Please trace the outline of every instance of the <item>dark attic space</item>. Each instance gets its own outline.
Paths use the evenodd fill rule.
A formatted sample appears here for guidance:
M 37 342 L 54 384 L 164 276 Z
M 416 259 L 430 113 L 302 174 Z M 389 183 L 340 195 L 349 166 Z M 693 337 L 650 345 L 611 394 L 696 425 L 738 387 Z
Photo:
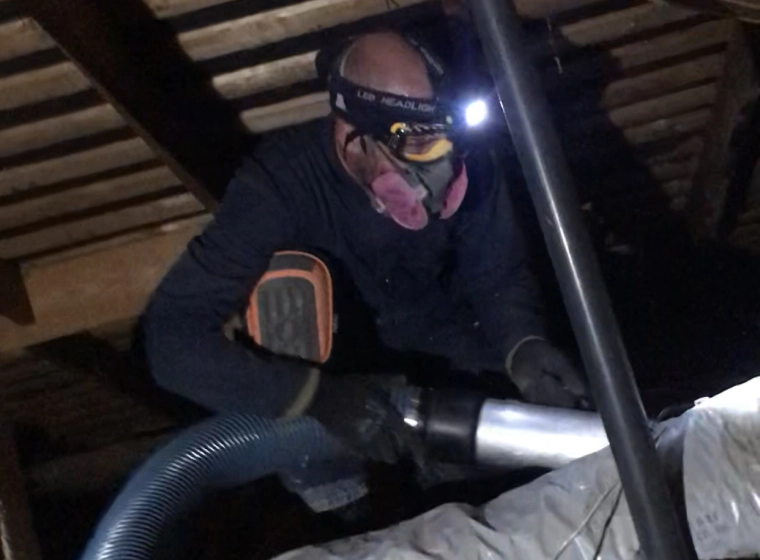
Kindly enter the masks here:
M 744 0 L 0 0 L 0 560 L 287 559 L 341 560 L 489 558 L 519 560 L 760 558 L 760 1 Z

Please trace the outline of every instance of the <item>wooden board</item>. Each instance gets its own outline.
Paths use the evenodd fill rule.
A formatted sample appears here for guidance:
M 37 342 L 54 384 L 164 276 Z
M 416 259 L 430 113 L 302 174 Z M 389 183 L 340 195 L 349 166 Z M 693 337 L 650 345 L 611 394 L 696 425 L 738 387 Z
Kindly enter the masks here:
M 0 157 L 6 157 L 46 147 L 65 141 L 126 127 L 126 123 L 115 109 L 109 104 L 102 104 L 97 106 L 38 121 L 0 130 Z
M 663 3 L 648 2 L 640 5 L 553 28 L 546 40 L 539 43 L 538 50 L 547 57 L 561 54 L 573 47 L 583 47 L 603 44 L 628 38 L 668 25 L 694 18 L 699 14 L 693 10 L 686 9 Z
M 720 76 L 723 68 L 724 58 L 722 53 L 706 56 L 632 77 L 616 81 L 605 87 L 601 95 L 600 106 L 606 109 L 610 109 L 653 98 L 664 93 L 681 89 L 691 85 L 715 79 Z
M 697 239 L 711 239 L 719 235 L 725 213 L 727 196 L 735 177 L 736 153 L 746 147 L 733 145 L 733 133 L 745 117 L 742 113 L 749 104 L 757 101 L 760 96 L 760 79 L 749 38 L 740 24 L 735 22 L 726 55 L 726 67 L 720 82 L 718 97 L 706 137 L 704 154 L 700 161 L 700 166 L 694 177 L 694 186 L 689 206 L 691 231 Z M 747 185 L 733 185 L 735 189 L 741 190 Z
M 731 30 L 730 22 L 718 20 L 698 24 L 686 29 L 658 36 L 641 41 L 611 48 L 608 52 L 610 57 L 616 61 L 622 69 L 629 69 L 654 63 L 665 58 L 674 58 L 690 53 L 723 45 L 728 41 Z
M 522 17 L 533 19 L 543 18 L 553 14 L 590 5 L 601 4 L 608 0 L 515 0 L 515 7 Z M 233 0 L 145 0 L 158 18 L 168 18 L 203 9 L 228 3 Z
M 712 105 L 715 100 L 718 86 L 714 83 L 704 85 L 655 98 L 611 110 L 602 118 L 619 128 L 628 128 L 665 118 L 685 113 L 704 107 Z M 590 126 L 588 120 L 584 126 Z
M 268 106 L 251 109 L 241 113 L 241 118 L 246 127 L 253 133 L 261 133 L 280 128 L 294 125 L 309 121 L 326 115 L 330 112 L 328 92 L 319 92 Z
M 7 110 L 85 91 L 91 87 L 89 82 L 83 74 L 70 62 L 62 62 L 51 66 L 27 71 L 0 78 L 0 110 Z
M 44 196 L 32 198 L 21 202 L 0 206 L 0 230 L 8 230 L 82 211 L 91 208 L 137 197 L 180 184 L 178 179 L 167 167 L 158 167 L 92 183 L 87 185 Z
M 123 245 L 152 238 L 187 229 L 192 229 L 199 232 L 213 220 L 213 214 L 206 213 L 173 221 L 145 227 L 123 233 L 101 240 L 89 241 L 84 244 L 58 250 L 54 252 L 38 256 L 26 261 L 25 265 L 43 266 L 76 258 L 95 253 L 120 247 Z M 120 320 L 119 322 L 134 320 L 136 317 Z
M 92 149 L 36 163 L 23 165 L 0 170 L 0 197 L 27 191 L 39 186 L 51 185 L 56 183 L 150 160 L 156 157 L 154 153 L 142 139 L 134 138 Z
M 391 3 L 386 0 L 308 0 L 308 1 L 178 34 L 178 41 L 187 54 L 194 60 L 206 60 L 234 52 L 251 49 L 320 30 L 422 3 L 425 0 L 396 0 Z
M 0 354 L 41 342 L 90 329 L 108 323 L 135 317 L 141 312 L 154 288 L 191 238 L 200 231 L 192 227 L 144 239 L 58 262 L 35 264 L 30 263 L 24 271 L 25 282 L 36 320 L 34 325 L 19 326 L 4 318 L 0 318 Z
M 0 258 L 15 259 L 51 251 L 57 248 L 69 246 L 116 234 L 121 231 L 134 229 L 152 224 L 156 224 L 199 213 L 203 210 L 203 205 L 190 193 L 186 192 L 135 205 L 85 218 L 76 219 L 70 222 L 65 222 L 19 235 L 8 237 L 0 237 Z
M 700 131 L 707 125 L 711 115 L 711 109 L 700 109 L 698 110 L 675 117 L 662 119 L 654 122 L 623 130 L 624 137 L 632 144 L 644 144 L 653 142 L 679 135 L 683 135 Z
M 315 65 L 317 50 L 294 56 L 216 76 L 212 80 L 213 87 L 226 99 L 235 99 L 313 79 L 317 77 Z
M 29 18 L 21 18 L 0 24 L 0 62 L 30 54 L 39 51 L 51 48 L 55 46 L 54 42 L 40 27 L 35 21 Z
M 183 54 L 171 29 L 160 24 L 141 1 L 95 2 L 88 0 L 35 0 L 26 3 L 26 9 L 88 78 L 100 94 L 115 108 L 130 127 L 181 180 L 184 185 L 209 209 L 215 208 L 236 168 L 245 142 L 243 129 L 236 117 L 234 110 L 219 99 L 202 73 Z

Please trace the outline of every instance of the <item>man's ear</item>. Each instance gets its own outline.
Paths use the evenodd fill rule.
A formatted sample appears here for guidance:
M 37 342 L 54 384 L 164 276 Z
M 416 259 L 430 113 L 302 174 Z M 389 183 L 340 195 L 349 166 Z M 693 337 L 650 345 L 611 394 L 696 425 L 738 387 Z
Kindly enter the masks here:
M 349 135 L 355 128 L 343 119 L 337 116 L 334 116 L 334 134 L 336 142 L 336 145 L 342 148 L 346 145 L 346 139 Z

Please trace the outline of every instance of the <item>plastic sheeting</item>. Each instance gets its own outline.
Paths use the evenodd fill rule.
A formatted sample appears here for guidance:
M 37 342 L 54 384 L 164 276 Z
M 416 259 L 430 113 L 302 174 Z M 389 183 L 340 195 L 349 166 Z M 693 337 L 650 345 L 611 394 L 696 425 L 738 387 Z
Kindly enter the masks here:
M 691 419 L 684 443 L 684 461 L 683 465 L 688 519 L 697 552 L 700 558 L 738 558 L 753 557 L 760 554 L 760 377 L 703 402 L 689 413 Z
M 638 560 L 638 541 L 611 453 L 605 449 L 502 495 L 479 509 L 457 504 L 448 504 L 388 529 L 322 545 L 308 547 L 282 555 L 277 560 L 502 560 L 580 560 L 605 559 Z M 703 402 L 678 419 L 670 421 L 661 427 L 659 440 L 665 458 L 678 467 L 680 451 L 683 447 L 683 478 L 688 521 L 700 559 L 737 558 L 760 555 L 760 377 Z

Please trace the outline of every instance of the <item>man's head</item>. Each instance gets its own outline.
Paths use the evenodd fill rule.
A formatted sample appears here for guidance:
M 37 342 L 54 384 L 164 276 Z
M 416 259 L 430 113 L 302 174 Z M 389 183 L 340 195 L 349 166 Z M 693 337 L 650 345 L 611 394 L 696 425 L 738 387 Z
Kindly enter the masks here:
M 333 91 L 332 101 L 335 112 L 334 142 L 337 153 L 345 169 L 371 195 L 376 207 L 405 227 L 418 230 L 427 223 L 429 214 L 448 218 L 458 207 L 466 187 L 466 176 L 460 160 L 454 157 L 453 147 L 445 135 L 450 121 L 443 115 L 437 95 L 435 79 L 442 71 L 430 53 L 407 38 L 392 32 L 367 34 L 352 42 L 340 55 L 331 73 L 331 92 L 337 84 L 350 88 L 350 92 Z M 446 196 L 452 183 L 459 187 L 454 199 Z M 351 107 L 345 96 L 351 96 L 358 103 Z
M 435 94 L 422 54 L 399 35 L 390 31 L 362 36 L 349 46 L 343 56 L 340 73 L 343 77 L 357 85 L 402 96 L 432 100 Z M 338 116 L 335 128 L 335 141 L 341 161 L 353 178 L 363 185 L 368 186 L 380 175 L 395 169 L 387 154 L 377 144 L 363 137 L 346 142 L 349 136 L 356 128 Z

